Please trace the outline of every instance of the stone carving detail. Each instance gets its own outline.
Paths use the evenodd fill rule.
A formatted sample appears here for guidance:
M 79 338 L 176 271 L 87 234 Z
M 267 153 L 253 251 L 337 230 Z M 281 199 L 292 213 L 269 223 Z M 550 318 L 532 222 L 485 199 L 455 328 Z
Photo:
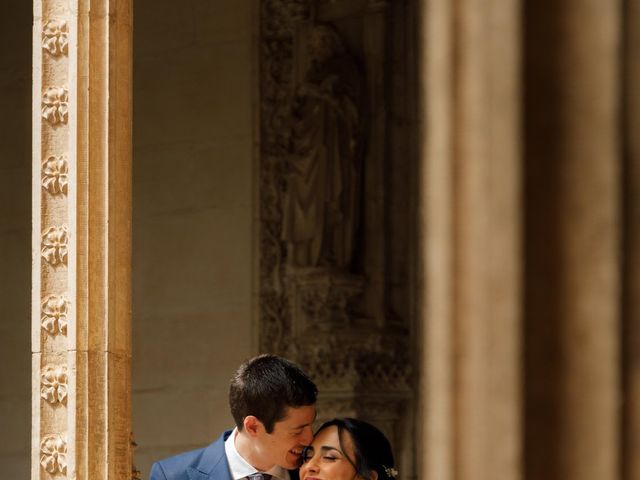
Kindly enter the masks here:
M 382 418 L 399 419 L 401 412 L 401 405 L 407 402 L 403 399 L 397 398 L 389 398 L 369 400 L 364 400 L 355 396 L 349 396 L 342 398 L 319 398 L 318 403 L 318 412 L 322 416 L 315 420 L 321 423 L 332 418 L 349 416 L 350 417 L 368 418 L 377 420 L 376 425 L 382 427 L 379 422 Z
M 41 303 L 41 324 L 43 329 L 53 336 L 60 334 L 65 335 L 67 334 L 67 318 L 69 303 L 64 295 L 58 296 L 54 295 L 50 295 Z
M 358 319 L 353 307 L 366 288 L 365 277 L 352 274 L 353 254 L 360 214 L 364 151 L 364 107 L 366 100 L 364 76 L 346 47 L 337 29 L 328 24 L 314 23 L 313 16 L 317 6 L 317 1 L 271 0 L 261 3 L 261 134 L 260 199 L 261 235 L 260 258 L 261 314 L 261 349 L 286 354 L 305 332 L 314 331 L 346 330 L 371 323 L 374 319 Z M 296 69 L 305 69 L 301 80 L 296 82 Z
M 58 156 L 49 156 L 42 166 L 42 186 L 53 195 L 62 194 L 67 194 L 68 184 L 68 163 L 66 155 Z
M 68 380 L 67 369 L 65 366 L 46 366 L 41 373 L 41 397 L 49 403 L 53 405 L 58 403 L 65 404 L 67 396 L 67 384 Z
M 364 72 L 370 74 L 369 86 L 378 84 L 376 74 L 385 68 L 387 43 L 380 32 L 382 10 L 389 2 L 378 0 L 266 0 L 261 2 L 260 61 L 260 127 L 261 137 L 260 170 L 260 350 L 277 353 L 297 361 L 318 384 L 321 417 L 346 415 L 369 419 L 389 433 L 398 430 L 412 398 L 411 342 L 405 322 L 399 322 L 385 294 L 384 272 L 388 262 L 396 261 L 381 243 L 372 242 L 364 245 L 363 214 L 364 194 L 377 199 L 364 183 L 377 190 L 376 167 L 384 161 L 366 153 L 367 129 L 385 130 L 372 111 L 381 99 L 371 99 Z M 378 226 L 367 223 L 368 234 L 384 228 L 383 222 Z M 375 160 L 365 173 L 365 158 Z M 378 210 L 366 209 L 368 219 Z
M 60 473 L 66 476 L 67 470 L 67 444 L 65 439 L 62 435 L 54 434 L 43 438 L 40 445 L 40 453 L 41 451 L 40 462 L 41 466 L 49 473 L 53 475 Z
M 329 284 L 321 290 L 314 289 L 302 290 L 300 299 L 301 311 L 309 320 L 309 323 L 319 325 L 330 325 L 342 321 L 349 323 L 349 317 L 347 307 L 351 292 L 346 292 L 339 288 L 333 288 L 333 284 Z
M 41 255 L 51 265 L 67 264 L 67 256 L 68 234 L 67 227 L 63 225 L 62 227 L 52 227 L 42 234 L 42 242 Z
M 316 430 L 325 422 L 331 419 L 342 417 L 349 417 L 358 418 L 358 401 L 355 397 L 350 395 L 344 397 L 332 398 L 334 397 L 327 398 L 320 393 L 316 406 L 318 414 L 314 422 L 313 428 Z
M 265 21 L 263 25 L 263 35 L 270 37 L 282 37 L 291 35 L 294 27 L 297 22 L 305 21 L 310 17 L 313 0 L 267 0 L 262 2 L 262 14 Z
M 364 79 L 347 51 L 337 30 L 329 25 L 316 25 L 310 29 L 307 48 L 311 62 L 304 79 L 297 87 L 293 101 L 289 154 L 287 160 L 286 189 L 284 193 L 282 236 L 287 245 L 287 263 L 297 266 L 329 266 L 349 270 L 352 261 L 359 218 L 364 136 L 362 106 L 364 95 Z
M 284 353 L 289 338 L 291 325 L 288 316 L 288 303 L 281 272 L 285 254 L 282 239 L 282 201 L 285 173 L 285 160 L 289 154 L 291 123 L 290 100 L 293 96 L 295 86 L 293 77 L 294 65 L 294 37 L 296 26 L 310 18 L 312 0 L 266 0 L 261 3 L 261 114 L 260 215 L 261 219 L 260 244 L 261 257 L 260 261 L 261 295 L 261 345 L 263 350 Z
M 352 304 L 364 291 L 364 281 L 362 277 L 330 269 L 310 268 L 308 269 L 291 269 L 286 273 L 285 282 L 292 319 L 292 334 L 297 335 L 312 331 L 329 331 L 336 329 L 343 331 L 352 325 L 355 314 L 352 310 Z
M 323 401 L 335 401 L 337 409 L 358 412 L 358 404 L 393 398 L 402 403 L 411 395 L 411 379 L 409 338 L 406 331 L 387 331 L 374 319 L 359 311 L 367 286 L 366 278 L 353 272 L 353 255 L 360 214 L 364 156 L 366 88 L 363 74 L 334 27 L 311 19 L 319 3 L 314 1 L 271 0 L 261 3 L 261 132 L 260 201 L 261 232 L 260 261 L 261 311 L 261 349 L 282 354 L 296 360 L 310 373 L 323 393 Z M 307 38 L 306 49 L 300 42 Z M 365 3 L 365 9 L 377 3 Z M 388 312 L 376 312 L 383 318 Z
M 42 100 L 42 117 L 51 124 L 54 125 L 61 123 L 67 123 L 68 117 L 68 92 L 66 88 L 62 87 L 50 87 L 44 92 Z
M 67 55 L 68 51 L 68 26 L 66 21 L 62 20 L 49 20 L 43 27 L 42 42 L 43 48 L 52 55 L 55 56 Z
M 325 333 L 309 332 L 304 339 L 304 348 L 293 345 L 287 352 L 290 357 L 296 359 L 314 379 L 322 392 L 337 391 L 363 391 L 382 392 L 406 395 L 411 391 L 411 365 L 409 357 L 410 352 L 408 338 L 404 335 L 393 336 L 386 334 L 367 332 L 362 329 L 353 329 L 352 333 L 340 337 L 329 332 Z

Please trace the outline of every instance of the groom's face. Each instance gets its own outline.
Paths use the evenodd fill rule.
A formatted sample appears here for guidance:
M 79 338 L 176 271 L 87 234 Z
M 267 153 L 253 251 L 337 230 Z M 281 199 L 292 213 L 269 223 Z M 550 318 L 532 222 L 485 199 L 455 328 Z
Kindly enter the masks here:
M 312 424 L 315 419 L 316 413 L 314 406 L 303 406 L 295 408 L 288 407 L 282 420 L 275 423 L 272 432 L 268 434 L 264 429 L 261 433 L 259 441 L 262 457 L 270 463 L 289 469 L 299 468 L 303 448 L 311 443 L 313 439 Z

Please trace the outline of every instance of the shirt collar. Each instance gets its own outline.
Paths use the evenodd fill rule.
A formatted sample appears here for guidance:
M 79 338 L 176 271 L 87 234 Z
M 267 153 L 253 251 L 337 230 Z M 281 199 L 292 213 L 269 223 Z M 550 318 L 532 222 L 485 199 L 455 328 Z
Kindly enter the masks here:
M 225 441 L 225 452 L 229 464 L 231 476 L 233 480 L 238 480 L 246 478 L 247 476 L 258 472 L 258 470 L 248 463 L 238 452 L 235 445 L 235 438 L 238 433 L 237 426 Z M 285 469 L 275 464 L 273 467 L 264 473 L 269 474 L 276 479 L 283 480 L 290 480 L 289 472 Z

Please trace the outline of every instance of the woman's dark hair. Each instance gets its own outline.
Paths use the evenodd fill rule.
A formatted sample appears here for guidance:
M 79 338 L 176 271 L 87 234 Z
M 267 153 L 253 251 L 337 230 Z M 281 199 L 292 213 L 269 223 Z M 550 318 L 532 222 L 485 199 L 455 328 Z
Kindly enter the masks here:
M 231 380 L 229 392 L 229 399 L 230 409 L 239 430 L 242 430 L 245 417 L 252 415 L 259 419 L 264 425 L 267 432 L 271 434 L 275 423 L 283 419 L 288 407 L 296 408 L 316 404 L 317 387 L 298 365 L 284 358 L 269 354 L 263 354 L 248 360 L 239 367 Z
M 321 425 L 316 434 L 327 427 L 336 426 L 341 449 L 356 469 L 356 474 L 365 479 L 370 479 L 373 471 L 377 472 L 379 480 L 393 479 L 397 473 L 390 443 L 384 434 L 376 427 L 364 421 L 351 418 L 336 418 Z M 355 459 L 350 458 L 344 447 L 344 439 L 345 432 L 349 434 L 353 444 Z

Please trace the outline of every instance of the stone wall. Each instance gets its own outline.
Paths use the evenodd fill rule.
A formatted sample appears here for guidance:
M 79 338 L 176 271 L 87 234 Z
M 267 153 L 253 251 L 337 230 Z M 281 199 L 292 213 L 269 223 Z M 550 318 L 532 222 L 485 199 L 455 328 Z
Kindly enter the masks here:
M 0 17 L 0 42 L 4 47 L 0 56 L 0 85 L 3 95 L 3 113 L 0 117 L 0 175 L 3 181 L 0 190 L 0 261 L 2 276 L 0 287 L 0 303 L 4 306 L 0 318 L 0 337 L 4 346 L 0 349 L 0 447 L 0 470 L 4 478 L 28 478 L 30 466 L 30 417 L 31 395 L 30 327 L 31 201 L 30 189 L 31 177 L 31 3 L 20 0 L 9 0 L 3 4 L 6 13 Z
M 254 144 L 255 68 L 252 36 L 255 32 L 253 2 L 246 0 L 203 1 L 187 0 L 178 5 L 172 0 L 139 0 L 135 2 L 134 59 L 133 343 L 133 429 L 137 443 L 136 464 L 146 479 L 152 461 L 177 452 L 206 445 L 232 423 L 227 404 L 227 383 L 235 368 L 256 350 L 253 325 L 253 220 Z

